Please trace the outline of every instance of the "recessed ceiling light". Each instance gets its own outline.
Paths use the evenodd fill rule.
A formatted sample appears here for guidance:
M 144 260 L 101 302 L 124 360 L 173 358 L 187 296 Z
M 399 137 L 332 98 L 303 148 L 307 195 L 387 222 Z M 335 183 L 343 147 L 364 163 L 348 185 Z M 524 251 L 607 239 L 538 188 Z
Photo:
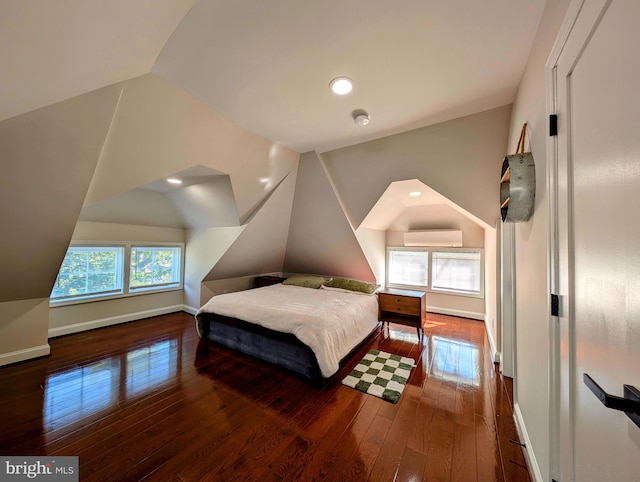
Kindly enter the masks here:
M 167 182 L 174 184 L 182 184 L 182 180 L 174 178 L 166 178 Z
M 422 193 L 419 191 L 413 191 L 415 192 L 410 192 L 409 195 L 415 197 L 420 196 Z
M 345 95 L 349 93 L 353 89 L 353 84 L 352 80 L 346 77 L 339 77 L 334 79 L 330 83 L 330 87 L 333 92 L 338 95 Z

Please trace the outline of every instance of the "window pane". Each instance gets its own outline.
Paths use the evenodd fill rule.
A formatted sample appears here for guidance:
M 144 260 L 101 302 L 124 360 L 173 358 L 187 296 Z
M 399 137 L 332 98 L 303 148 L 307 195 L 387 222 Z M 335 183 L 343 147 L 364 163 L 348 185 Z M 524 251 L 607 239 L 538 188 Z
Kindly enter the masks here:
M 116 293 L 122 292 L 122 273 L 123 247 L 105 247 L 71 246 L 68 250 L 61 267 L 51 294 L 52 299 L 86 296 L 97 294 Z
M 426 287 L 428 282 L 428 251 L 393 250 L 388 251 L 388 267 L 389 283 L 392 284 L 416 286 Z
M 181 280 L 181 267 L 180 263 L 181 255 L 181 247 L 146 247 L 142 246 L 138 247 L 133 246 L 131 251 L 130 278 L 130 288 L 137 288 L 157 286 L 174 285 L 179 284 Z
M 481 252 L 454 252 L 432 251 L 432 289 L 437 290 L 457 291 L 462 292 L 479 294 L 481 291 Z

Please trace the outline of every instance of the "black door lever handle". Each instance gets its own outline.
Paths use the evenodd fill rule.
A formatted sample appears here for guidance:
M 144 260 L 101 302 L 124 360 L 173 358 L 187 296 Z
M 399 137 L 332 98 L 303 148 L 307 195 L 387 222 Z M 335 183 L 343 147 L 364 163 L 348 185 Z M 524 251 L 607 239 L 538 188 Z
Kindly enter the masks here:
M 625 412 L 628 417 L 640 428 L 640 390 L 633 386 L 629 385 L 623 385 L 624 393 L 624 397 L 615 396 L 607 393 L 586 373 L 583 373 L 583 380 L 586 385 L 603 404 L 605 407 Z

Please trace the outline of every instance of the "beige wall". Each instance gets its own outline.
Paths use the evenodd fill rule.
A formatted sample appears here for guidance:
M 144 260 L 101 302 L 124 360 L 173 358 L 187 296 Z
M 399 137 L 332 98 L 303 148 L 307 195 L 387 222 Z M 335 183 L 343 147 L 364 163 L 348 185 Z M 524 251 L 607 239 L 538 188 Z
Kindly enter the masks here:
M 357 239 L 370 266 L 377 282 L 381 286 L 385 286 L 386 278 L 386 231 L 360 227 L 355 231 Z
M 67 248 L 91 178 L 104 145 L 110 123 L 120 95 L 120 88 L 111 87 L 94 94 L 84 95 L 0 122 L 0 142 L 3 160 L 0 171 L 0 223 L 3 227 L 2 246 L 0 253 L 3 275 L 0 281 L 0 365 L 48 353 L 47 334 L 49 315 L 46 299 L 49 295 Z
M 72 235 L 72 241 L 100 241 L 123 242 L 131 241 L 136 242 L 164 242 L 181 243 L 185 242 L 185 230 L 181 228 L 173 228 L 153 226 L 124 224 L 78 221 Z
M 96 164 L 101 154 L 107 133 L 120 93 L 118 88 L 108 88 L 93 95 L 88 94 L 26 114 L 0 122 L 0 145 L 2 149 L 2 164 L 0 178 L 0 223 L 3 227 L 3 246 L 0 252 L 3 274 L 0 280 L 0 301 L 41 298 L 48 296 L 64 255 Z
M 417 179 L 447 198 L 492 228 L 498 216 L 499 191 L 496 184 L 496 164 L 504 158 L 511 110 L 511 105 L 498 108 L 465 117 L 322 154 L 328 171 L 341 198 L 347 217 L 356 229 L 392 181 Z
M 510 151 L 514 151 L 523 122 L 529 123 L 526 149 L 533 153 L 536 169 L 536 193 L 535 208 L 532 218 L 527 222 L 517 224 L 515 231 L 516 261 L 516 381 L 515 385 L 516 413 L 526 434 L 528 448 L 534 470 L 545 480 L 549 480 L 549 358 L 550 351 L 548 302 L 549 298 L 547 263 L 549 210 L 549 203 L 546 179 L 546 141 L 548 134 L 548 121 L 545 108 L 545 64 L 568 6 L 569 0 L 548 0 L 513 108 L 509 138 Z M 497 162 L 494 169 L 499 169 Z
M 50 349 L 47 338 L 47 332 L 49 317 L 49 298 L 40 298 L 5 302 L 0 302 L 0 366 L 25 360 L 49 354 Z
M 480 226 L 448 205 L 438 204 L 439 205 L 418 206 L 405 209 L 390 226 L 387 232 L 387 245 L 392 246 L 402 246 L 404 242 L 404 232 L 412 230 L 431 230 L 452 229 L 461 230 L 463 234 L 463 247 L 484 248 L 484 228 Z
M 297 177 L 296 187 L 283 271 L 295 273 L 311 273 L 346 277 L 370 281 L 374 281 L 375 277 L 351 226 L 323 166 L 322 161 L 316 153 L 310 152 L 301 156 Z
M 264 202 L 260 208 L 248 221 L 245 228 L 235 241 L 205 277 L 204 281 L 233 278 L 282 270 L 287 243 L 296 178 L 296 173 L 292 172 L 279 184 Z
M 183 310 L 183 293 L 181 289 L 164 292 L 130 296 L 100 301 L 55 307 L 50 307 L 50 319 L 48 333 L 49 337 L 54 337 L 122 323 L 154 316 Z
M 246 226 L 239 227 L 212 228 L 188 229 L 186 236 L 187 241 L 186 250 L 187 254 L 185 263 L 184 303 L 189 311 L 195 311 L 213 295 L 205 286 L 203 281 L 212 268 L 221 258 L 242 232 Z

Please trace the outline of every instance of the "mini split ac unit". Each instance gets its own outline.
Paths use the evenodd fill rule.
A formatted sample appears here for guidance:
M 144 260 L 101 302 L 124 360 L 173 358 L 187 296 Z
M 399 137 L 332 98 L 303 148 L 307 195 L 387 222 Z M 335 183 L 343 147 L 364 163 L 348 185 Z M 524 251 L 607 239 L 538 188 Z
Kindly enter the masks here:
M 404 233 L 404 246 L 424 246 L 457 247 L 461 247 L 463 246 L 461 230 L 430 230 L 426 231 L 409 231 Z

